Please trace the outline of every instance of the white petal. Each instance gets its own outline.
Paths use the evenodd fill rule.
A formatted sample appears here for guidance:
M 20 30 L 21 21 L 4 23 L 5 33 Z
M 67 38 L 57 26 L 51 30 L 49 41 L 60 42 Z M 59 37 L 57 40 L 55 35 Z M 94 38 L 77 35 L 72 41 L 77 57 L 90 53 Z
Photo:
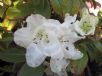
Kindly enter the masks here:
M 32 67 L 36 67 L 42 64 L 46 57 L 41 51 L 42 51 L 42 50 L 38 48 L 36 44 L 33 43 L 31 44 L 27 47 L 26 58 L 27 64 Z
M 33 37 L 33 33 L 31 32 L 29 28 L 20 28 L 22 29 L 18 29 L 14 34 L 14 40 L 17 45 L 21 46 L 26 48 L 32 41 Z
M 75 32 L 71 32 L 70 34 L 69 32 L 69 38 L 68 36 L 69 42 L 73 43 L 81 39 L 84 39 L 86 37 L 84 36 L 77 36 L 79 35 Z
M 99 3 L 100 3 L 102 9 L 102 0 L 94 0 Z
M 94 9 L 94 7 L 90 8 L 89 7 L 89 12 L 94 14 L 96 17 L 98 15 L 99 9 L 98 8 Z
M 62 30 L 64 30 L 64 32 L 67 32 L 68 33 L 70 30 L 73 30 L 73 23 L 76 21 L 76 17 L 78 16 L 76 14 L 74 16 L 71 16 L 68 13 L 65 15 L 65 19 L 64 22 L 62 23 L 61 28 L 62 28 Z M 66 30 L 66 31 L 65 31 Z
M 94 0 L 100 3 L 102 6 L 102 0 Z
M 43 49 L 44 54 L 48 56 L 55 57 L 63 57 L 63 52 L 61 48 L 61 46 L 55 34 L 56 33 L 50 32 L 52 31 L 47 31 L 48 35 L 48 38 L 49 42 L 47 43 L 43 41 L 42 40 L 41 45 Z M 60 56 L 56 56 L 59 55 L 60 54 Z
M 51 19 L 49 19 L 47 20 L 43 23 L 45 29 L 47 29 L 56 33 L 56 36 L 59 36 L 59 33 L 61 29 L 60 25 L 62 24 L 57 20 Z
M 68 50 L 70 51 L 66 51 L 66 58 L 74 60 L 79 59 L 83 57 L 83 55 L 80 51 L 74 50 L 75 51 L 71 50 Z
M 85 34 L 80 27 L 81 25 L 79 21 L 76 21 L 74 24 L 75 31 L 81 35 L 84 36 Z
M 55 43 L 50 43 L 52 44 L 45 45 L 43 46 L 44 50 L 44 53 L 48 56 L 52 56 L 57 53 L 57 50 L 58 52 L 60 47 L 59 44 Z
M 29 27 L 34 30 L 36 27 L 42 25 L 43 21 L 47 20 L 44 18 L 46 17 L 44 17 L 39 14 L 34 14 L 36 15 L 31 14 L 33 15 L 27 17 L 26 21 L 27 23 L 27 27 Z
M 56 28 L 57 26 L 58 28 L 61 23 L 57 20 L 51 19 L 47 19 L 49 20 L 45 21 L 44 26 L 48 27 L 52 27 L 51 26 Z
M 65 22 L 61 24 L 60 37 L 63 36 L 68 35 L 71 31 L 73 29 L 72 26 L 70 28 L 70 25 L 73 25 L 71 24 L 68 24 Z
M 69 44 L 68 46 L 68 50 L 65 50 L 65 56 L 66 58 L 74 60 L 79 59 L 83 57 L 83 54 L 75 48 L 73 44 Z
M 51 58 L 50 63 L 51 70 L 56 73 L 58 73 L 62 71 L 63 70 L 65 70 L 69 63 L 70 62 L 64 59 L 55 59 Z
M 70 23 L 68 24 L 75 22 L 77 15 L 75 14 L 74 16 L 70 16 L 67 12 L 67 14 L 65 14 L 65 22 Z
M 60 76 L 68 76 L 68 75 L 65 69 L 63 70 L 57 74 Z
M 54 43 L 52 44 L 43 46 L 44 51 L 43 49 L 43 51 L 46 56 L 50 56 L 54 58 L 62 58 L 64 54 L 63 55 L 63 50 L 61 50 L 61 46 L 58 45 L 60 44 Z
M 84 39 L 86 37 L 84 36 L 77 36 L 79 35 L 75 32 L 70 32 L 70 30 L 68 34 L 67 32 L 61 39 L 61 40 L 67 42 L 68 43 L 70 43 L 68 42 L 73 43 L 81 39 Z
M 57 49 L 57 53 L 54 54 L 50 57 L 55 58 L 62 59 L 64 57 L 64 53 L 62 49 L 58 51 Z
M 64 56 L 64 55 L 63 51 L 59 42 L 55 41 L 56 42 L 51 42 L 47 44 L 42 43 L 42 46 L 41 46 L 43 50 L 43 53 L 47 56 L 54 58 L 63 58 Z
M 87 8 L 83 8 L 81 11 L 82 13 L 82 17 L 86 17 L 86 16 L 90 15 L 88 9 Z
M 65 15 L 65 20 L 64 21 L 61 25 L 62 32 L 66 33 L 70 33 L 69 32 L 74 30 L 73 26 L 74 28 L 73 24 L 76 20 L 76 16 L 78 15 L 71 16 L 68 14 Z

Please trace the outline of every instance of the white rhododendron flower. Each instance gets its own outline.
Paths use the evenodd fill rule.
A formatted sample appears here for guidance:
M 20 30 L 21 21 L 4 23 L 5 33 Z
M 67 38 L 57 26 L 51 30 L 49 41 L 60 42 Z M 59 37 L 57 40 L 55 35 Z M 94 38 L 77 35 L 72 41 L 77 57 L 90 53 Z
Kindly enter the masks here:
M 38 15 L 33 15 L 29 16 L 26 20 L 27 23 L 27 27 L 23 27 L 17 30 L 14 34 L 14 40 L 18 45 L 23 47 L 27 49 L 26 56 L 26 60 L 28 65 L 32 67 L 36 67 L 43 63 L 43 62 L 47 56 L 52 58 L 55 59 L 53 58 L 62 59 L 64 56 L 64 54 L 59 41 L 58 38 L 58 34 L 59 32 L 57 31 L 60 31 L 59 25 L 60 25 L 59 21 L 50 19 L 46 20 L 48 19 L 46 19 L 42 16 L 37 14 Z M 60 67 L 59 69 L 61 69 Z
M 84 7 L 82 17 L 80 21 L 77 20 L 74 24 L 76 32 L 83 36 L 86 35 L 94 35 L 95 29 L 98 22 L 98 18 L 94 16 L 89 14 L 87 9 L 85 8 Z
M 98 23 L 94 19 L 94 17 L 83 16 L 81 20 L 80 21 L 76 21 L 76 19 L 77 15 L 71 16 L 68 14 L 65 15 L 65 20 L 62 24 L 57 20 L 51 19 L 47 19 L 44 17 L 38 14 L 35 15 L 32 15 L 28 17 L 27 17 L 26 21 L 27 23 L 27 27 L 23 27 L 17 30 L 14 34 L 14 40 L 16 44 L 25 48 L 26 48 L 26 60 L 28 65 L 32 67 L 36 67 L 42 64 L 44 61 L 46 57 L 51 57 L 50 64 L 51 70 L 56 73 L 60 76 L 67 76 L 66 70 L 66 66 L 67 67 L 69 63 L 70 65 L 70 60 L 75 60 L 79 59 L 83 57 L 83 55 L 79 50 L 75 48 L 74 43 L 79 40 L 85 38 L 85 35 L 88 35 L 93 34 L 93 33 L 95 29 L 95 24 Z M 78 34 L 79 32 L 80 36 Z M 93 24 L 92 22 L 93 20 Z M 89 27 L 90 26 L 92 27 Z

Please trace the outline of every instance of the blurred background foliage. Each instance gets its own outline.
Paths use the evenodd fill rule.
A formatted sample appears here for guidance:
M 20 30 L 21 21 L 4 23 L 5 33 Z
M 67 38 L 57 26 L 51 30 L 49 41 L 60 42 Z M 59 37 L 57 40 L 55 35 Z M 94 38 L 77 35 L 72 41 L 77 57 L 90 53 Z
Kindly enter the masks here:
M 0 0 L 0 76 L 53 76 L 53 72 L 52 74 L 50 70 L 46 70 L 50 67 L 46 66 L 49 64 L 47 60 L 47 62 L 42 64 L 43 66 L 42 68 L 42 66 L 35 68 L 31 68 L 26 65 L 25 60 L 25 49 L 18 46 L 14 43 L 13 38 L 13 34 L 18 28 L 22 27 L 21 24 L 24 24 L 26 27 L 26 23 L 24 23 L 25 20 L 28 15 L 36 13 L 41 14 L 47 18 L 52 18 L 57 19 L 61 22 L 63 22 L 65 13 L 70 13 L 71 15 L 78 14 L 79 16 L 78 18 L 80 18 L 80 10 L 84 7 L 85 7 L 85 0 Z M 102 76 L 102 19 L 100 16 L 100 20 L 98 25 L 97 26 L 96 31 L 94 36 L 87 36 L 87 38 L 83 40 L 77 41 L 75 44 L 76 48 L 80 49 L 81 51 L 82 53 L 83 51 L 84 56 L 83 58 L 75 61 L 71 61 L 71 63 L 69 67 L 67 69 L 69 74 L 71 74 L 68 76 Z M 71 71 L 70 73 L 69 69 L 70 67 Z M 100 15 L 102 14 L 101 12 Z

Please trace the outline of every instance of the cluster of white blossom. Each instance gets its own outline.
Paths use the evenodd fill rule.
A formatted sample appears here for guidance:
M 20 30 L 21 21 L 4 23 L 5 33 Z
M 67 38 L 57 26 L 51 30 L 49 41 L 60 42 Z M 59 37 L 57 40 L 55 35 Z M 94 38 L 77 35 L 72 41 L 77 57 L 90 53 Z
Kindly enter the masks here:
M 57 20 L 51 19 L 47 19 L 44 17 L 38 14 L 33 15 L 33 13 L 31 16 L 27 17 L 26 21 L 27 23 L 27 27 L 23 27 L 17 30 L 14 34 L 14 39 L 15 43 L 22 47 L 26 48 L 26 60 L 28 65 L 32 67 L 36 67 L 42 64 L 44 61 L 46 57 L 51 57 L 50 62 L 50 66 L 52 71 L 58 74 L 60 75 L 58 76 L 67 76 L 67 74 L 65 70 L 68 65 L 70 62 L 70 60 L 75 60 L 79 59 L 83 57 L 83 53 L 82 53 L 77 49 L 75 48 L 74 43 L 75 42 L 81 39 L 84 39 L 86 35 L 93 35 L 95 30 L 95 27 L 98 22 L 98 18 L 95 17 L 91 15 L 89 15 L 88 11 L 85 9 L 84 8 L 82 17 L 80 21 L 76 20 L 77 15 L 71 16 L 68 14 L 65 15 L 65 19 L 63 23 L 61 23 Z

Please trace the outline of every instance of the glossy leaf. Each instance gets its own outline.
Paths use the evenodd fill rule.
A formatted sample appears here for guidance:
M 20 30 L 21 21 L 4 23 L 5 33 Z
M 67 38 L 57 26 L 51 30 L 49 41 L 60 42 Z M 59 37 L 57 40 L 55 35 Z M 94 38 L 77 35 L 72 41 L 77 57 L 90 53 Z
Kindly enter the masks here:
M 87 66 L 88 60 L 88 56 L 86 51 L 84 47 L 81 46 L 80 49 L 84 56 L 82 56 L 84 57 L 78 60 L 72 61 L 71 64 L 71 72 L 75 74 L 79 74 L 79 75 L 84 71 L 86 66 Z
M 0 51 L 0 59 L 7 62 L 11 62 L 16 63 L 21 62 L 25 62 L 25 49 L 21 48 L 7 48 L 9 49 L 5 49 L 5 51 Z
M 30 15 L 30 12 L 31 14 L 34 10 L 33 7 L 29 4 L 21 4 L 23 5 L 19 5 L 15 7 L 9 7 L 6 13 L 7 15 L 7 17 L 8 15 L 10 19 L 15 19 L 22 18 L 28 15 Z
M 80 4 L 80 0 L 50 0 L 51 2 L 51 4 L 55 12 L 59 14 L 60 16 L 64 16 L 66 14 L 64 13 L 69 13 L 73 15 L 78 13 L 80 9 L 81 5 Z M 81 0 L 81 2 L 82 2 L 82 1 Z
M 40 14 L 41 14 L 46 17 L 49 18 L 51 14 L 51 10 L 50 5 L 48 0 L 32 0 L 32 4 L 34 8 L 34 12 Z
M 85 44 L 85 48 L 88 54 L 90 61 L 94 61 L 95 59 L 95 54 L 96 56 L 94 49 L 93 51 L 94 47 L 93 49 L 92 47 L 88 45 L 87 47 Z
M 49 17 L 51 12 L 49 2 L 48 4 L 48 0 L 32 0 L 27 3 L 23 4 L 19 4 L 14 7 L 9 7 L 6 13 L 8 17 L 9 15 L 10 19 L 14 19 L 17 18 L 15 19 L 19 18 L 23 18 L 33 13 L 38 13 L 44 15 L 45 17 Z
M 40 66 L 41 67 L 33 68 L 32 68 L 28 66 L 25 64 L 24 65 L 21 69 L 18 75 L 19 76 L 43 76 L 44 70 L 44 68 Z
M 86 51 L 89 57 L 90 62 L 91 61 L 94 61 L 95 59 L 95 55 L 96 55 L 95 51 L 97 50 L 93 43 L 95 43 L 90 39 L 86 39 L 84 40 L 80 40 L 82 41 L 77 43 L 77 44 L 81 44 L 82 45 L 84 50 Z M 79 46 L 79 48 L 80 48 L 80 47 Z
M 5 33 L 2 35 L 2 39 L 0 39 L 0 47 L 4 47 L 4 49 L 7 49 L 10 44 L 13 40 L 13 34 L 11 33 Z
M 94 44 L 97 49 L 97 51 L 101 52 L 102 54 L 102 45 L 100 41 L 94 41 Z
M 83 43 L 84 47 L 87 52 L 89 56 L 90 61 L 94 61 L 95 59 L 95 54 L 96 56 L 95 50 L 97 50 L 94 45 L 92 40 L 88 39 L 90 40 L 87 40 Z
M 94 40 L 89 40 L 91 39 L 87 40 L 87 41 L 83 43 L 85 48 L 88 53 L 90 61 L 91 61 L 95 60 L 96 62 L 101 60 L 102 58 L 102 54 L 101 56 L 102 52 L 102 45 L 100 41 Z

